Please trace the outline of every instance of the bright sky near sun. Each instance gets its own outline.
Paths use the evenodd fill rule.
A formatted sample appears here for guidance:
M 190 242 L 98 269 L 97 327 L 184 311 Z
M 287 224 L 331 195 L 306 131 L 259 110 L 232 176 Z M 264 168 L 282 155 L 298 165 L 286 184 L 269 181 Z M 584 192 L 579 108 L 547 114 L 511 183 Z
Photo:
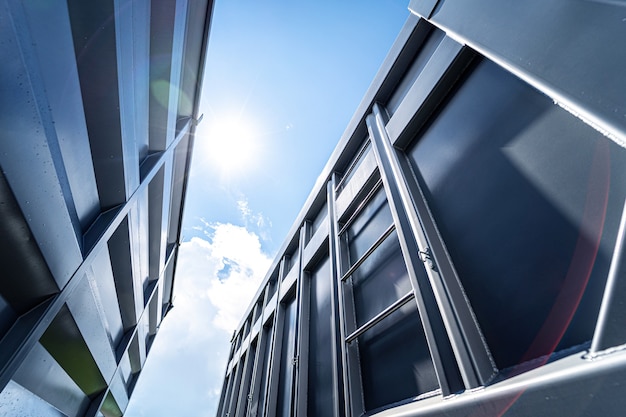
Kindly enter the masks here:
M 183 242 L 180 248 L 174 287 L 174 308 L 162 323 L 125 415 L 129 417 L 215 416 L 232 335 L 315 182 L 408 16 L 408 0 L 323 0 L 306 2 L 301 0 L 217 0 L 214 10 L 201 104 L 204 117 L 197 130 L 183 223 Z

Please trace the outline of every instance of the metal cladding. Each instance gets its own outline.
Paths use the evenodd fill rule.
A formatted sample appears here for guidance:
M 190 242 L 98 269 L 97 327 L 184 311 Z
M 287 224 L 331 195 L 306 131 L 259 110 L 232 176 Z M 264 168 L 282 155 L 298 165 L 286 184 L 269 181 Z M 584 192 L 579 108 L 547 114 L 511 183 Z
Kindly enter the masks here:
M 626 51 L 615 42 L 626 37 L 626 1 L 528 1 L 517 4 L 493 0 L 412 0 L 409 17 L 316 184 L 233 337 L 217 416 L 475 416 L 621 416 L 626 405 L 626 352 L 624 246 L 626 218 L 626 86 L 623 79 Z
M 213 5 L 212 1 L 107 0 L 94 4 L 77 0 L 36 2 L 1 0 L 0 5 L 0 122 L 0 246 L 0 415 L 67 416 L 122 416 L 163 317 L 170 310 L 181 223 L 181 217 L 194 134 L 209 26 Z

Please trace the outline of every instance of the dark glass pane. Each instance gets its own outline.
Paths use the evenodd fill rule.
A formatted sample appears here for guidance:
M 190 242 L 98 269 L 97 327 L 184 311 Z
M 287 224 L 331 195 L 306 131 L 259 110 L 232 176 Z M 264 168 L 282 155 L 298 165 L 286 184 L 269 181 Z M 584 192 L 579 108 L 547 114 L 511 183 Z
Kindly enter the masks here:
M 248 360 L 242 383 L 243 397 L 244 401 L 240 406 L 246 411 L 250 408 L 251 404 L 250 397 L 248 396 L 250 389 L 250 385 L 253 371 L 254 367 L 254 362 L 256 359 L 257 342 L 256 341 L 251 344 L 248 356 Z M 244 413 L 240 415 L 246 415 L 244 411 L 239 411 L 239 409 L 237 414 Z
M 259 387 L 258 392 L 254 397 L 254 401 L 250 408 L 250 415 L 254 416 L 257 415 L 263 415 L 263 411 L 265 403 L 266 389 L 270 365 L 270 355 L 272 343 L 271 344 L 272 328 L 270 327 L 264 327 L 263 330 L 262 341 L 263 349 L 257 367 L 260 371 L 259 379 Z
M 330 267 L 328 258 L 326 258 L 311 275 L 311 292 L 309 334 L 308 398 L 307 407 L 309 416 L 331 416 L 333 412 L 333 398 L 334 394 L 332 378 L 333 373 L 332 356 L 332 345 L 331 318 L 332 308 L 330 296 L 331 286 Z
M 353 164 L 348 167 L 348 172 L 344 176 L 341 181 L 340 185 L 341 185 L 340 189 L 337 191 L 341 191 L 351 180 L 364 160 L 371 150 L 369 140 L 362 149 L 362 153 L 361 151 L 357 153 L 357 160 L 353 162 Z
M 392 216 L 386 200 L 385 191 L 381 188 L 349 227 L 346 233 L 349 243 L 349 247 L 350 265 L 354 264 L 371 246 L 384 232 L 393 222 Z
M 224 407 L 223 405 L 224 415 L 225 415 L 230 412 L 230 410 L 234 388 L 235 375 L 237 371 L 237 368 L 234 368 L 231 372 L 231 373 L 227 381 L 228 381 L 227 393 L 225 398 Z M 235 391 L 235 396 L 236 394 L 236 389 Z
M 396 402 L 412 398 L 425 393 L 438 389 L 438 382 L 428 349 L 418 313 L 414 302 L 410 302 L 399 310 L 395 312 L 373 328 L 358 338 L 364 401 L 366 410 L 372 410 Z
M 326 205 L 324 205 L 319 211 L 315 218 L 312 222 L 311 225 L 311 230 L 310 237 L 312 237 L 327 219 L 328 210 Z
M 297 263 L 299 255 L 299 248 L 297 247 L 290 252 L 286 254 L 285 255 L 285 271 L 287 271 L 287 273 L 281 279 L 285 279 L 290 272 Z
M 354 273 L 351 277 L 353 288 L 355 311 L 357 327 L 361 326 L 407 293 L 412 289 L 395 230 L 363 263 Z
M 504 368 L 588 341 L 592 336 L 626 189 L 625 152 L 611 141 L 556 105 L 548 98 L 489 61 L 482 61 L 455 93 L 408 154 L 424 188 L 434 218 L 498 366 Z
M 295 355 L 294 351 L 295 347 L 296 329 L 296 299 L 294 298 L 285 306 L 284 317 L 284 326 L 282 342 L 280 365 L 280 372 L 278 390 L 277 417 L 287 417 L 291 416 L 291 400 L 293 385 L 293 365 L 292 360 Z
M 245 363 L 246 355 L 244 354 L 240 359 L 236 369 L 234 384 L 231 401 L 230 414 L 235 414 L 240 396 L 240 392 L 242 388 L 241 383 L 242 375 Z

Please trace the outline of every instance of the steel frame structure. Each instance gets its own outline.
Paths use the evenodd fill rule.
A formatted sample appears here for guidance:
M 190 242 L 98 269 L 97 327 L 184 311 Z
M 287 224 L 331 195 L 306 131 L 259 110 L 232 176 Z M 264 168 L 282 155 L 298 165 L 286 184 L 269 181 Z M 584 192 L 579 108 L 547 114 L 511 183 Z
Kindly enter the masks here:
M 77 416 L 123 416 L 160 324 L 171 306 L 184 200 L 194 138 L 213 1 L 115 0 L 93 3 L 78 1 L 25 2 L 4 0 L 0 4 L 0 56 L 2 60 L 0 188 L 3 277 L 0 286 L 0 415 Z
M 234 336 L 217 416 L 250 416 L 321 415 L 314 402 L 324 397 L 331 406 L 324 415 L 429 416 L 622 415 L 626 364 L 624 320 L 624 237 L 626 185 L 619 174 L 625 167 L 626 121 L 625 86 L 620 71 L 626 64 L 626 52 L 611 45 L 612 40 L 625 38 L 626 28 L 622 23 L 626 2 L 527 2 L 517 5 L 489 0 L 411 0 L 410 16 L 316 184 Z M 523 138 L 539 136 L 538 156 L 551 137 L 559 138 L 559 132 L 577 131 L 610 154 L 610 169 L 597 168 L 611 178 L 610 221 L 602 220 L 603 264 L 582 285 L 581 294 L 572 311 L 564 314 L 571 302 L 564 296 L 575 281 L 563 279 L 538 327 L 560 320 L 559 336 L 534 329 L 526 353 L 515 357 L 499 351 L 509 346 L 489 333 L 490 317 L 475 313 L 487 301 L 467 289 L 472 285 L 453 246 L 456 235 L 442 232 L 446 220 L 435 205 L 431 183 L 420 173 L 428 168 L 419 164 L 431 155 L 415 157 L 437 120 L 443 117 L 479 73 L 495 85 L 498 76 L 531 96 L 559 121 L 546 133 L 526 132 L 536 123 L 522 122 Z M 394 388 L 404 380 L 387 376 L 367 381 L 367 334 L 409 307 L 417 309 L 438 388 L 418 390 L 410 396 L 377 402 L 370 398 L 387 389 L 380 381 L 386 381 Z M 355 275 L 391 237 L 396 235 L 411 288 L 360 322 L 355 292 L 359 290 Z M 393 221 L 352 260 L 350 228 L 364 216 L 379 190 L 383 190 Z M 316 321 L 321 311 L 328 316 L 330 358 L 327 362 L 309 363 L 321 348 L 314 342 Z M 314 304 L 319 265 L 328 262 L 324 274 L 331 284 L 327 311 Z M 331 369 L 325 380 L 333 395 L 323 396 L 314 382 L 319 364 Z M 575 161 L 577 143 L 564 141 L 557 160 Z M 528 284 L 527 304 L 545 296 Z M 295 324 L 285 321 L 292 302 L 297 304 Z M 470 153 L 459 142 L 455 143 L 459 159 Z M 537 340 L 555 342 L 551 348 L 537 348 Z M 512 320 L 508 323 L 524 330 L 525 322 Z M 519 106 L 521 112 L 535 105 L 530 101 Z M 579 327 L 576 337 L 567 336 L 572 327 Z M 447 170 L 444 175 L 473 175 Z M 294 354 L 284 359 L 284 348 Z M 570 266 L 573 275 L 582 267 Z M 297 336 L 285 342 L 285 334 Z M 419 366 L 408 361 L 404 367 Z

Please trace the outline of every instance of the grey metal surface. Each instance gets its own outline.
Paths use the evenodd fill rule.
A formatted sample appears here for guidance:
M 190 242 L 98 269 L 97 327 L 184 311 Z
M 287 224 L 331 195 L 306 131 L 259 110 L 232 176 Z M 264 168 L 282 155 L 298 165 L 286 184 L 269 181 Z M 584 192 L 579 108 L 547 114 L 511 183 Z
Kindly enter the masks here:
M 626 272 L 625 268 L 626 236 L 626 201 L 625 201 L 609 271 L 606 286 L 597 324 L 590 349 L 590 355 L 592 356 L 601 354 L 605 350 L 613 348 L 616 349 L 623 349 L 626 342 L 626 333 L 624 327 L 626 320 L 626 312 L 623 305 L 623 301 L 626 290 Z
M 148 153 L 148 51 L 149 1 L 110 1 L 93 6 L 75 2 L 27 2 L 4 0 L 0 4 L 0 55 L 6 64 L 0 69 L 3 139 L 0 148 L 0 182 L 2 249 L 1 263 L 6 277 L 0 287 L 0 305 L 2 310 L 0 350 L 0 408 L 11 415 L 58 415 L 56 408 L 68 416 L 120 415 L 125 409 L 163 314 L 162 305 L 171 302 L 174 266 L 177 252 L 174 242 L 179 241 L 182 204 L 171 199 L 183 199 L 195 126 L 190 119 L 176 124 L 177 104 L 168 110 L 175 128 L 169 131 L 170 145 L 140 168 L 140 158 Z M 206 46 L 212 3 L 196 4 L 194 10 L 203 12 L 187 16 L 187 1 L 178 1 L 176 66 L 185 65 L 181 50 L 187 48 L 199 74 L 204 60 Z M 153 236 L 160 254 L 154 276 L 149 277 L 148 246 L 140 243 L 141 219 L 145 219 L 147 241 L 149 215 L 155 216 Z M 179 150 L 176 186 L 184 192 L 171 193 L 174 149 L 185 139 Z M 192 108 L 197 109 L 200 83 L 196 80 L 189 89 Z M 153 211 L 148 198 L 148 187 L 154 196 L 160 193 L 161 209 Z M 187 21 L 193 23 L 193 40 L 186 44 Z M 163 50 L 165 60 L 172 58 L 172 51 Z M 159 184 L 158 171 L 167 173 Z M 170 208 L 177 211 L 171 220 Z
M 0 48 L 0 60 L 12 65 L 2 65 L 2 100 L 0 104 L 1 123 L 3 127 L 0 139 L 0 165 L 32 233 L 59 287 L 63 287 L 82 260 L 79 238 L 80 226 L 73 205 L 66 205 L 66 198 L 71 201 L 70 189 L 61 160 L 61 155 L 41 73 L 29 69 L 39 67 L 36 54 L 30 46 L 31 40 L 26 18 L 20 3 L 3 1 L 0 5 L 3 21 L 0 25 L 0 38 L 5 39 Z M 25 167 L 30 167 L 27 173 Z
M 509 65 L 530 78 L 553 93 L 549 94 L 588 121 L 609 132 L 624 146 L 626 134 L 626 104 L 623 99 L 626 92 L 622 69 L 626 64 L 626 50 L 617 46 L 616 41 L 626 38 L 625 11 L 623 2 L 553 0 L 548 4 L 539 0 L 514 3 L 491 0 L 480 0 L 469 2 L 461 0 L 443 0 L 432 15 L 431 21 L 454 34 L 462 41 Z
M 360 415 L 366 412 L 361 384 L 362 359 L 359 355 L 357 329 L 351 288 L 342 284 L 339 275 L 352 265 L 339 246 L 341 237 L 380 179 L 389 195 L 404 257 L 409 267 L 435 363 L 442 383 L 442 391 L 386 406 L 369 414 L 380 416 L 477 416 L 575 415 L 579 416 L 620 415 L 623 409 L 624 362 L 623 308 L 618 303 L 622 289 L 619 255 L 615 257 L 608 292 L 605 310 L 599 321 L 591 355 L 584 356 L 589 343 L 570 345 L 567 350 L 548 354 L 509 369 L 497 369 L 484 337 L 474 310 L 448 253 L 451 242 L 443 238 L 431 212 L 431 203 L 418 183 L 415 164 L 408 161 L 405 151 L 448 99 L 459 79 L 478 62 L 492 61 L 504 72 L 515 75 L 566 109 L 567 113 L 543 98 L 559 116 L 553 127 L 540 134 L 533 132 L 537 143 L 559 143 L 576 138 L 571 129 L 604 145 L 604 137 L 570 116 L 569 112 L 624 147 L 626 116 L 623 97 L 626 87 L 620 72 L 626 61 L 626 55 L 615 41 L 626 37 L 626 3 L 617 1 L 556 0 L 547 3 L 536 0 L 518 4 L 488 0 L 411 0 L 410 8 L 427 20 L 411 17 L 318 180 L 256 296 L 256 300 L 266 288 L 279 263 L 292 253 L 300 228 L 314 217 L 321 192 L 326 189 L 330 211 L 329 248 L 338 293 L 334 301 L 336 344 L 334 354 L 334 415 Z M 272 337 L 282 338 L 282 304 L 300 282 L 291 272 L 279 293 L 265 308 L 265 313 L 280 317 Z M 366 169 L 359 167 L 352 173 L 350 168 L 366 136 L 366 118 L 379 162 Z M 273 371 L 264 415 L 274 415 L 279 382 L 276 377 L 282 343 L 277 343 L 271 352 Z M 609 143 L 614 151 L 611 158 L 611 189 L 621 196 L 621 162 L 615 143 Z M 606 253 L 612 247 L 617 227 L 612 211 L 599 244 Z M 314 265 L 315 254 L 326 242 L 315 236 L 304 249 L 303 267 Z M 601 261 L 586 289 L 594 300 L 604 290 Z M 585 330 L 594 323 L 592 300 L 576 313 Z M 229 370 L 239 365 L 247 345 L 245 341 L 229 362 Z M 335 201 L 335 171 L 346 173 L 347 180 L 338 187 L 339 201 Z M 575 154 L 584 153 L 581 147 L 562 154 L 563 160 L 577 166 Z M 560 175 L 564 188 L 577 188 L 566 174 Z M 623 248 L 618 244 L 614 253 L 623 256 Z M 409 302 L 412 295 L 408 294 L 397 303 Z M 563 304 L 555 303 L 548 306 L 559 311 Z M 518 301 L 532 299 L 532 290 Z M 393 305 L 374 321 L 398 307 Z M 511 323 L 523 327 L 523 318 Z M 305 390 L 302 379 L 295 389 Z M 470 172 L 458 172 L 471 178 Z M 389 115 L 382 106 L 389 105 Z M 304 394 L 297 394 L 300 403 Z
M 456 363 L 452 345 L 447 336 L 444 323 L 437 305 L 437 301 L 429 282 L 427 272 L 417 256 L 420 249 L 413 235 L 406 211 L 402 204 L 403 198 L 397 183 L 393 178 L 394 173 L 390 162 L 389 145 L 385 145 L 385 141 L 390 142 L 383 127 L 384 121 L 380 112 L 375 110 L 367 119 L 368 128 L 380 169 L 394 220 L 399 232 L 398 234 L 404 257 L 409 273 L 411 283 L 429 347 L 441 389 L 444 397 L 463 389 L 462 382 L 459 377 L 461 370 Z M 472 379 L 462 375 L 466 382 L 476 384 Z

